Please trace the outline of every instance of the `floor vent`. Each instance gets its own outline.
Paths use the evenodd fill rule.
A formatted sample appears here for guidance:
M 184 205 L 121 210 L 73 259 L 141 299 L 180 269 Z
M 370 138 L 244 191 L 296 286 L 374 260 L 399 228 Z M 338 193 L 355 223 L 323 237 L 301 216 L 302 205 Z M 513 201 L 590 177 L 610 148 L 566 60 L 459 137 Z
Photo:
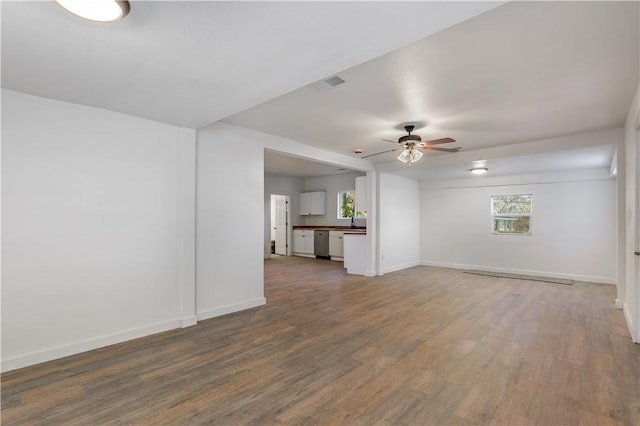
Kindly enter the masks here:
M 568 279 L 564 279 L 547 277 L 526 275 L 521 274 L 505 273 L 485 271 L 473 270 L 468 270 L 463 273 L 469 274 L 485 276 L 503 278 L 517 279 L 524 280 L 544 282 L 566 285 L 573 285 L 575 281 Z

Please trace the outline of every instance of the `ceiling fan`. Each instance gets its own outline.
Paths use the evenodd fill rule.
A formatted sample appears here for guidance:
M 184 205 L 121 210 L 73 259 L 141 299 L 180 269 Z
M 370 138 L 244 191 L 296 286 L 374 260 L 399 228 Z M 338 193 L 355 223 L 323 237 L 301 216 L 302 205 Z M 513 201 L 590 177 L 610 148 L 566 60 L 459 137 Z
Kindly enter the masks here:
M 450 148 L 445 148 L 435 147 L 435 145 L 455 142 L 455 139 L 449 138 L 443 138 L 426 141 L 423 142 L 419 135 L 412 134 L 415 127 L 414 125 L 407 125 L 403 127 L 407 132 L 407 134 L 399 138 L 397 142 L 386 139 L 382 139 L 388 142 L 400 144 L 397 148 L 368 155 L 361 157 L 362 158 L 366 158 L 385 153 L 403 150 L 397 158 L 397 159 L 410 166 L 421 159 L 424 154 L 419 150 L 428 150 L 444 152 L 457 152 L 461 149 L 460 147 Z

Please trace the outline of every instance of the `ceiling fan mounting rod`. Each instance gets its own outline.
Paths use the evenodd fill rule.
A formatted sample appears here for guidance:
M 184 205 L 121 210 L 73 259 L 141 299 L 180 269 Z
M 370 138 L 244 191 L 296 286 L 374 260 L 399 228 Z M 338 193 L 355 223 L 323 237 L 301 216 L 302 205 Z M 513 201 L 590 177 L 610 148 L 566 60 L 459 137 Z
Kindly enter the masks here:
M 414 130 L 415 126 L 413 125 L 406 125 L 404 127 L 408 134 L 403 136 L 399 138 L 398 143 L 403 144 L 406 142 L 411 141 L 418 143 L 421 142 L 421 137 L 418 135 L 413 135 L 410 133 Z

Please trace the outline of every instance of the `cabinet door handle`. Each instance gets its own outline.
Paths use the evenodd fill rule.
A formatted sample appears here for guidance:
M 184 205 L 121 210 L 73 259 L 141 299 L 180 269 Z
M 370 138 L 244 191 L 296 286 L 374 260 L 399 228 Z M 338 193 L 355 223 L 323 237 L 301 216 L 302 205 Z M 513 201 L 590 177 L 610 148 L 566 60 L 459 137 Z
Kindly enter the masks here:
M 635 250 L 634 255 L 640 256 L 640 251 L 636 251 Z

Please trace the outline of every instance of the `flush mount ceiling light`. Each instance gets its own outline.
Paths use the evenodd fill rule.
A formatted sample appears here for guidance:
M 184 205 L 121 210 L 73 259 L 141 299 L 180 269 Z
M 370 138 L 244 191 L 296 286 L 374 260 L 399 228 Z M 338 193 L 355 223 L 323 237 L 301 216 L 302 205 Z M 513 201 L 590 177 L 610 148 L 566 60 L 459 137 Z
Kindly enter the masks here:
M 470 172 L 477 175 L 481 175 L 487 172 L 488 170 L 488 168 L 484 167 L 475 167 L 471 169 L 470 168 Z
M 92 21 L 101 22 L 114 22 L 122 19 L 129 13 L 130 7 L 128 1 L 108 0 L 54 0 L 55 3 L 71 13 L 78 16 Z

